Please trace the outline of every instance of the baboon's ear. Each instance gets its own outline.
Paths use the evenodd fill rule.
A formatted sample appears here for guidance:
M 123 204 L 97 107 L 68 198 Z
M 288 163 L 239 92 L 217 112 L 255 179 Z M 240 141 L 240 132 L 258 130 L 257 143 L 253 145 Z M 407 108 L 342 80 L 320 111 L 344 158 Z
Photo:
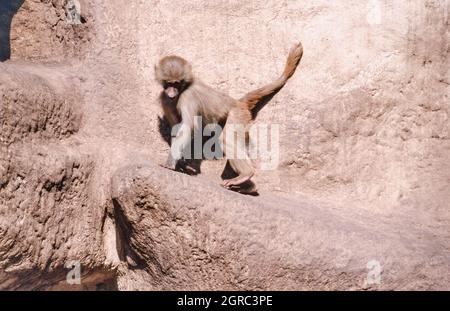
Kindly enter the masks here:
M 188 62 L 187 61 L 184 65 L 184 80 L 189 83 L 191 83 L 193 80 L 192 65 Z

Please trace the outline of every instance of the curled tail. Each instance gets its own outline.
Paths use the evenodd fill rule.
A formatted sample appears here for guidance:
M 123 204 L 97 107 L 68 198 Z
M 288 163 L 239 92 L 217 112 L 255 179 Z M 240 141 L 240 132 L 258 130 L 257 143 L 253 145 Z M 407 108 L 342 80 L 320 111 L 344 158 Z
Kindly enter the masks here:
M 249 110 L 251 111 L 253 120 L 256 117 L 257 113 L 272 99 L 274 95 L 278 93 L 294 73 L 302 57 L 303 53 L 303 45 L 299 42 L 291 48 L 288 56 L 283 74 L 279 78 L 273 82 L 267 85 L 256 90 L 250 92 L 240 99 L 239 101 L 247 104 Z

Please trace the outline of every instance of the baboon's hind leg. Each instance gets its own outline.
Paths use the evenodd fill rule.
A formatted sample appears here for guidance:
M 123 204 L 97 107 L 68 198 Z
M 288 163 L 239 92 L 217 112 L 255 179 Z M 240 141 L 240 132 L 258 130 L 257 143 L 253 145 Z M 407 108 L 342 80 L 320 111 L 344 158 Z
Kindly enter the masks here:
M 229 179 L 225 179 L 222 185 L 226 188 L 244 193 L 245 189 L 246 189 L 252 193 L 256 193 L 256 185 L 250 181 L 255 172 L 252 163 L 247 154 L 246 142 L 248 137 L 248 129 L 251 118 L 250 110 L 237 107 L 231 110 L 228 116 L 228 120 L 222 133 L 222 138 L 223 148 L 229 164 L 233 170 L 239 176 Z M 251 182 L 251 188 L 244 187 L 244 184 Z
M 248 181 L 252 178 L 254 174 L 254 170 L 251 164 L 250 160 L 246 160 L 234 159 L 232 160 L 228 160 L 233 170 L 239 174 L 238 176 L 230 179 L 225 179 L 223 182 L 223 186 L 229 188 L 233 186 L 238 186 Z

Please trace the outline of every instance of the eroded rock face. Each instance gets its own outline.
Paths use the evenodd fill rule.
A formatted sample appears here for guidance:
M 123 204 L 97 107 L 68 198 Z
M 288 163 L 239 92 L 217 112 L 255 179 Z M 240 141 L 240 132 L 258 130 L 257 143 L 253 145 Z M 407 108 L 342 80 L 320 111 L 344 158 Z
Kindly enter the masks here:
M 0 65 L 2 70 L 0 85 L 2 100 L 1 133 L 2 143 L 7 145 L 20 142 L 39 139 L 46 140 L 56 140 L 68 137 L 78 131 L 80 127 L 82 113 L 79 103 L 82 99 L 79 94 L 69 86 L 65 86 L 57 72 L 52 72 L 52 80 L 47 80 L 40 76 L 45 69 L 41 67 L 9 66 Z M 57 90 L 51 85 L 57 84 Z
M 80 128 L 82 116 L 81 108 L 83 100 L 76 88 L 76 83 L 57 68 L 50 70 L 46 68 L 16 64 L 6 65 L 0 64 L 2 70 L 1 81 L 0 151 L 0 230 L 2 238 L 0 240 L 0 289 L 34 289 L 47 288 L 65 278 L 68 270 L 66 266 L 71 260 L 76 260 L 96 273 L 104 273 L 103 279 L 111 276 L 101 263 L 104 256 L 102 250 L 101 228 L 104 215 L 102 211 L 92 209 L 92 173 L 95 166 L 95 158 L 92 153 L 82 152 L 74 148 L 74 143 L 66 143 Z
M 333 1 L 265 1 L 227 2 L 217 1 L 26 0 L 13 10 L 8 6 L 8 20 L 0 22 L 0 56 L 11 53 L 10 60 L 0 64 L 0 289 L 445 289 L 449 289 L 450 194 L 449 93 L 449 7 L 447 1 Z M 158 95 L 160 88 L 153 78 L 153 66 L 161 56 L 176 53 L 191 61 L 196 74 L 205 82 L 237 98 L 277 77 L 291 45 L 301 39 L 306 53 L 296 73 L 283 90 L 259 113 L 257 122 L 280 124 L 280 164 L 276 170 L 257 172 L 256 181 L 262 196 L 251 198 L 227 191 L 218 186 L 224 161 L 202 162 L 202 174 L 194 178 L 166 171 L 155 164 L 163 162 L 169 148 L 160 133 Z M 74 260 L 81 265 L 81 284 L 67 284 L 68 264 Z M 381 269 L 381 282 L 367 283 L 374 262 Z
M 88 12 L 88 1 L 76 0 L 81 6 L 75 6 L 73 0 L 28 0 L 24 1 L 14 18 L 11 27 L 11 51 L 12 59 L 25 59 L 32 60 L 61 61 L 71 58 L 82 58 L 90 39 L 89 32 L 89 28 L 93 24 L 92 17 Z M 72 17 L 74 11 L 78 11 L 78 7 L 83 9 L 79 20 Z
M 371 220 L 365 215 L 353 215 L 341 210 L 331 210 L 325 206 L 306 200 L 277 200 L 263 195 L 262 200 L 231 193 L 225 189 L 217 190 L 207 182 L 163 170 L 157 166 L 136 165 L 125 167 L 114 175 L 112 182 L 112 196 L 122 244 L 127 246 L 121 251 L 121 258 L 127 261 L 132 270 L 119 277 L 119 286 L 129 289 L 172 290 L 197 290 L 220 289 L 262 290 L 361 289 L 373 288 L 389 290 L 445 288 L 448 284 L 449 272 L 448 251 L 441 253 L 446 242 L 438 239 L 424 242 L 412 237 L 417 234 L 428 239 L 434 233 L 426 230 L 420 232 L 404 221 L 402 229 L 398 231 L 396 221 L 385 218 L 372 219 L 370 228 L 366 224 Z M 375 259 L 383 264 L 383 282 L 374 286 L 367 283 L 366 265 Z M 423 266 L 424 257 L 434 264 L 432 268 Z M 438 251 L 431 256 L 431 249 Z

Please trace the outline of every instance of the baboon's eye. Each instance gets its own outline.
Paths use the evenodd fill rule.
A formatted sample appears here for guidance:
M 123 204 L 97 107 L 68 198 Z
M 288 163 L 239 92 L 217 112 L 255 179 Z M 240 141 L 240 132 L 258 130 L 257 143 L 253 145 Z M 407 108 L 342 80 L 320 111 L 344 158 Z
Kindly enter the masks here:
M 163 86 L 165 89 L 169 87 L 175 87 L 173 88 L 179 89 L 181 85 L 181 82 L 179 81 L 165 81 L 167 80 L 163 81 Z

